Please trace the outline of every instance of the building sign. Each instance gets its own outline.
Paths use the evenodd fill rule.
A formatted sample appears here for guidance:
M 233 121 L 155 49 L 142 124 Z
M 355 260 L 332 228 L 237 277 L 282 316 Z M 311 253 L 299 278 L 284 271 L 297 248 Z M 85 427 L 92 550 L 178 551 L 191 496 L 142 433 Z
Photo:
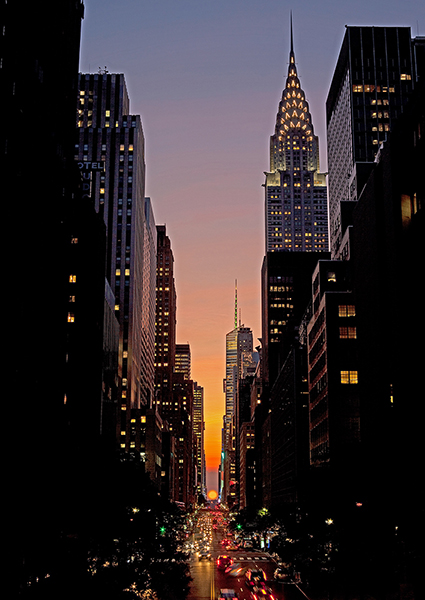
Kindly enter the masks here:
M 93 172 L 94 171 L 105 171 L 105 162 L 103 161 L 100 161 L 96 162 L 78 162 L 78 166 L 80 170 L 85 171 Z

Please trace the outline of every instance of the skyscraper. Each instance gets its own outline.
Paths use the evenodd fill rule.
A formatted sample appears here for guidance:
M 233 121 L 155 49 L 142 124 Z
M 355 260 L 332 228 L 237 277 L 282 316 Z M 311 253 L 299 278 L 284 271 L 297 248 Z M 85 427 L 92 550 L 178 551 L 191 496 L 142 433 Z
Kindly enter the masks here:
M 230 425 L 237 411 L 237 402 L 238 380 L 242 377 L 243 357 L 248 353 L 252 353 L 253 349 L 253 338 L 251 329 L 241 325 L 230 331 L 226 336 L 226 377 L 225 394 L 226 422 L 228 426 L 227 434 L 230 430 Z
M 196 445 L 196 488 L 197 494 L 205 494 L 206 490 L 205 467 L 204 440 L 204 432 L 205 428 L 204 415 L 204 388 L 194 381 L 193 402 L 193 428 Z
M 156 298 L 155 379 L 155 401 L 161 414 L 165 411 L 167 406 L 171 406 L 173 391 L 173 377 L 175 361 L 176 341 L 176 304 L 177 300 L 174 276 L 174 258 L 170 240 L 167 234 L 165 225 L 157 226 L 157 259 Z
M 156 277 L 157 255 L 157 234 L 152 205 L 150 198 L 145 198 L 145 213 L 143 237 L 143 265 L 142 304 L 141 311 L 142 315 L 141 328 L 141 347 L 142 353 L 141 362 L 143 366 L 141 373 L 141 403 L 147 407 L 151 408 L 153 404 L 155 373 L 155 330 L 156 308 Z
M 253 344 L 253 338 L 251 329 L 242 325 L 237 326 L 237 305 L 235 301 L 235 328 L 226 335 L 226 367 L 225 390 L 225 414 L 223 419 L 224 429 L 222 443 L 222 451 L 224 460 L 222 501 L 232 504 L 237 500 L 238 470 L 238 457 L 239 449 L 238 445 L 239 435 L 239 382 L 242 376 L 244 364 L 248 368 L 250 352 L 252 358 Z
M 307 101 L 298 76 L 293 45 L 292 22 L 291 23 L 291 40 L 287 78 L 276 118 L 275 131 L 270 140 L 270 171 L 265 173 L 265 228 L 266 252 L 287 251 L 326 251 L 328 247 L 327 194 L 325 174 L 319 172 L 319 162 L 318 139 L 314 134 L 312 119 Z
M 121 376 L 121 386 L 119 402 L 121 410 L 120 448 L 128 452 L 136 448 L 137 428 L 131 427 L 132 411 L 148 404 L 153 396 L 154 385 L 153 370 L 154 341 L 153 332 L 155 315 L 152 297 L 154 282 L 152 270 L 154 274 L 155 238 L 152 232 L 153 214 L 150 204 L 145 198 L 145 174 L 144 137 L 140 116 L 130 114 L 129 101 L 124 75 L 100 72 L 95 74 L 80 74 L 78 98 L 78 142 L 75 149 L 75 158 L 82 169 L 90 172 L 90 176 L 85 182 L 96 209 L 102 215 L 106 226 L 107 248 L 106 276 L 115 296 L 115 312 L 120 325 L 119 368 Z
M 185 380 L 191 380 L 191 353 L 189 344 L 176 344 L 175 359 L 175 373 L 182 373 Z
M 425 38 L 418 38 L 412 41 L 409 27 L 357 27 L 347 26 L 328 95 L 326 105 L 328 155 L 330 240 L 332 257 L 345 259 L 349 254 L 348 237 L 343 241 L 344 234 L 351 223 L 351 213 L 360 193 L 366 182 L 381 143 L 386 140 L 395 120 L 403 113 L 403 109 L 417 82 L 424 49 Z

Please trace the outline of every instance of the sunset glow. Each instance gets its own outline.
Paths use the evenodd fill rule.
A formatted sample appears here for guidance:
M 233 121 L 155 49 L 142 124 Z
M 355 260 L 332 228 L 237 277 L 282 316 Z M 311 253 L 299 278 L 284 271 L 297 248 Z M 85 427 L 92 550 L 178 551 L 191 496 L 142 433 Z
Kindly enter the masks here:
M 266 11 L 262 2 L 193 3 L 189 2 L 124 2 L 116 3 L 91 0 L 86 3 L 79 68 L 83 72 L 95 72 L 103 65 L 111 73 L 124 73 L 130 94 L 130 112 L 141 116 L 146 145 L 146 195 L 151 198 L 156 225 L 166 224 L 175 259 L 175 279 L 177 294 L 177 343 L 190 343 L 192 364 L 192 379 L 204 388 L 205 450 L 208 489 L 217 487 L 224 408 L 223 379 L 225 375 L 225 336 L 234 326 L 234 280 L 238 280 L 238 299 L 242 323 L 253 331 L 254 348 L 261 333 L 260 271 L 264 253 L 264 172 L 269 166 L 269 137 L 273 129 L 287 69 L 289 5 L 273 0 Z M 325 101 L 345 23 L 356 23 L 361 13 L 364 22 L 382 23 L 382 2 L 359 5 L 351 2 L 343 12 L 328 10 L 326 19 L 321 4 L 311 3 L 307 14 L 294 12 L 297 62 L 320 144 L 320 168 L 323 173 L 327 170 Z M 416 15 L 423 15 L 423 5 L 418 1 L 410 16 L 404 15 L 405 24 L 417 31 Z M 400 10 L 384 12 L 386 20 L 399 25 Z M 302 43 L 302 39 L 315 41 L 314 46 Z

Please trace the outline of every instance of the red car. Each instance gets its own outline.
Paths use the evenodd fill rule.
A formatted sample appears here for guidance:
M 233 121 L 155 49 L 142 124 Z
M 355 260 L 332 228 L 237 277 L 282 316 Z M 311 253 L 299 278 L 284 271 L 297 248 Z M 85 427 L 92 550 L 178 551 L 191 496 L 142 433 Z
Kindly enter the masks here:
M 266 578 L 265 572 L 261 569 L 248 569 L 245 574 L 245 582 L 248 587 L 252 589 L 256 587 L 260 588 L 265 586 Z
M 230 556 L 224 555 L 220 555 L 217 559 L 217 568 L 221 570 L 224 570 L 233 564 L 233 560 Z
M 277 600 L 275 596 L 273 594 L 270 588 L 264 587 L 254 587 L 251 592 L 250 596 L 250 600 Z

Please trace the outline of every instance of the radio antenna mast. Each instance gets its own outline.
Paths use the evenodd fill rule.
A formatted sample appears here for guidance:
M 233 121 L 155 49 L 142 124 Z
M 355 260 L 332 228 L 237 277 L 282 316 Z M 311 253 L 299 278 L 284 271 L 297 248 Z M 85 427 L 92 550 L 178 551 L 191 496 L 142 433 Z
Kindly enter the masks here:
M 238 311 L 237 306 L 237 280 L 235 280 L 235 314 L 234 319 L 235 329 L 237 329 L 237 315 Z

